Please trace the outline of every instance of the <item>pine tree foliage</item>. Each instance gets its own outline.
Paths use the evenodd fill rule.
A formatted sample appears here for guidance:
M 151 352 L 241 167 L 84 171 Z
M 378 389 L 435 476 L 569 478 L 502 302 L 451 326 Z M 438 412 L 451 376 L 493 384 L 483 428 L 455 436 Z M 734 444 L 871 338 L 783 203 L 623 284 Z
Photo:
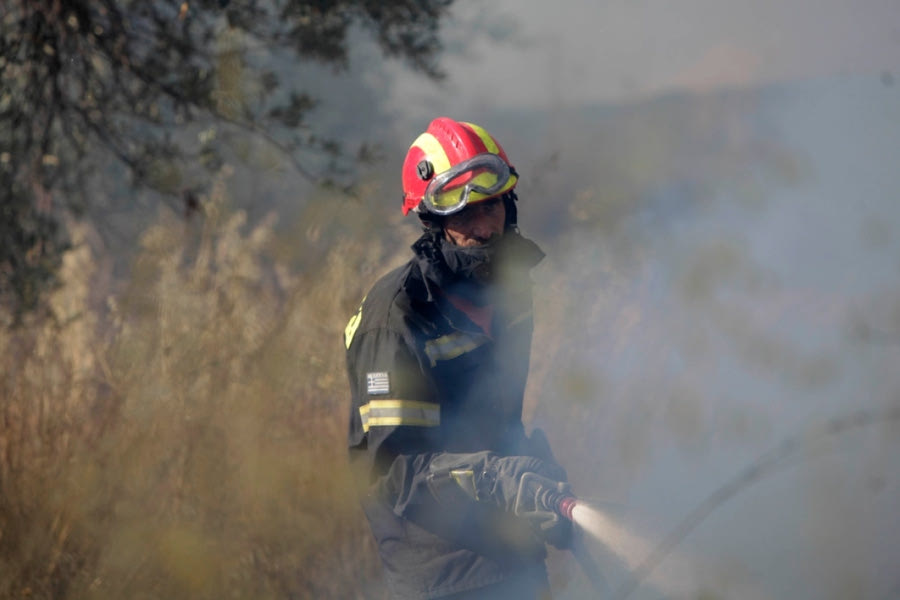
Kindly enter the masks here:
M 0 190 L 0 302 L 21 311 L 38 306 L 41 290 L 52 284 L 67 242 L 62 215 L 83 216 L 95 198 L 96 182 L 110 178 L 110 164 L 131 177 L 132 183 L 183 204 L 184 211 L 196 210 L 197 184 L 180 175 L 186 166 L 213 174 L 224 162 L 214 134 L 183 135 L 192 124 L 211 124 L 265 140 L 285 155 L 298 171 L 315 182 L 347 184 L 338 159 L 351 155 L 336 141 L 317 135 L 308 115 L 319 102 L 314 90 L 296 88 L 289 69 L 271 65 L 312 61 L 343 69 L 347 68 L 349 35 L 355 27 L 371 33 L 386 56 L 399 57 L 427 76 L 440 77 L 436 61 L 440 50 L 438 26 L 453 0 L 153 0 L 5 0 L 0 25 Z

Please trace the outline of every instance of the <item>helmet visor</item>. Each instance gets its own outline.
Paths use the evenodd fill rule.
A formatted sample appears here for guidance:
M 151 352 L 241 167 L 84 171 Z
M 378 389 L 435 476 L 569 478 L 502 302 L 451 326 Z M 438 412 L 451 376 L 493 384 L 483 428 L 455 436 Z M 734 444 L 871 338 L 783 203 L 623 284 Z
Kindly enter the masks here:
M 470 200 L 475 201 L 483 200 L 502 191 L 510 179 L 510 168 L 499 155 L 491 153 L 481 153 L 435 176 L 429 183 L 424 194 L 423 201 L 429 212 L 439 215 L 448 215 L 462 210 Z M 479 198 L 474 198 L 472 194 L 479 194 Z

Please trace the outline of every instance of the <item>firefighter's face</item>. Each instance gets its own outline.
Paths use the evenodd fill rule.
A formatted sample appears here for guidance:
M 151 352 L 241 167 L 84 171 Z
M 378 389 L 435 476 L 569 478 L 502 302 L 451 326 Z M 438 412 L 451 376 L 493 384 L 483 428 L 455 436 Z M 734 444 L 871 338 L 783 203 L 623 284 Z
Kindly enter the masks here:
M 445 217 L 443 228 L 445 237 L 455 245 L 463 247 L 472 247 L 486 244 L 494 236 L 502 236 L 505 228 L 505 207 L 503 201 L 499 198 L 489 200 L 468 205 L 461 211 Z

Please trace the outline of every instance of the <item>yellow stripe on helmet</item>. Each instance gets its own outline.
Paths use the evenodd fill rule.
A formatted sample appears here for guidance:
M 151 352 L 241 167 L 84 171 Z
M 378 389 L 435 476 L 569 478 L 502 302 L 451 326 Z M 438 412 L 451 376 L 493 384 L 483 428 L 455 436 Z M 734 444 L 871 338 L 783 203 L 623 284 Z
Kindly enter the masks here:
M 432 163 L 435 173 L 440 173 L 451 168 L 450 161 L 445 151 L 438 140 L 431 134 L 426 132 L 420 135 L 413 143 L 411 147 L 419 147 L 423 152 L 426 159 Z
M 482 127 L 476 124 L 469 122 L 465 122 L 479 137 L 489 152 L 499 155 L 500 149 L 493 136 Z M 514 188 L 517 182 L 517 177 L 514 173 L 510 175 L 508 183 L 496 194 L 489 196 L 480 193 L 474 192 L 469 196 L 469 203 L 475 203 L 504 194 Z
M 499 148 L 493 137 L 482 127 L 473 123 L 466 122 L 465 124 L 472 128 L 472 129 L 479 137 L 488 151 L 494 154 L 499 154 Z

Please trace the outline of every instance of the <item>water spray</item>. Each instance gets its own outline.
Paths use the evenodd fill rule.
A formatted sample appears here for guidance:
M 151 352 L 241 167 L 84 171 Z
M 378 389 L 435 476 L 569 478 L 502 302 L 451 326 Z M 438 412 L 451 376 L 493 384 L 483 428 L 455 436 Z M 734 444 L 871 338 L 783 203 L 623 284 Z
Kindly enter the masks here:
M 568 483 L 553 481 L 530 471 L 523 475 L 520 481 L 519 488 L 514 511 L 516 515 L 530 520 L 553 523 L 560 517 L 578 525 L 590 511 L 594 510 L 587 504 L 575 496 Z
M 554 482 L 533 473 L 523 475 L 516 504 L 516 513 L 526 518 L 531 514 L 567 519 L 574 524 L 578 532 L 587 534 L 621 559 L 629 572 L 629 577 L 614 595 L 610 595 L 604 579 L 583 545 L 582 535 L 575 535 L 572 551 L 600 597 L 622 599 L 628 597 L 643 581 L 649 581 L 662 590 L 679 596 L 693 593 L 693 588 L 684 586 L 690 583 L 691 563 L 685 556 L 676 554 L 673 549 L 713 511 L 752 484 L 781 467 L 792 457 L 809 448 L 812 440 L 830 437 L 855 429 L 885 422 L 900 421 L 900 404 L 881 411 L 863 409 L 837 417 L 785 440 L 776 447 L 763 454 L 714 491 L 682 520 L 674 530 L 657 543 L 650 543 L 625 527 L 597 506 L 576 497 L 567 484 Z M 657 567 L 665 560 L 668 567 L 665 571 Z
M 588 551 L 585 542 L 586 536 L 600 544 L 619 559 L 630 572 L 639 572 L 646 558 L 653 553 L 653 545 L 625 527 L 600 508 L 576 496 L 567 483 L 555 482 L 534 473 L 525 473 L 521 479 L 514 513 L 523 518 L 533 520 L 539 527 L 550 528 L 561 519 L 569 520 L 576 529 L 570 550 L 599 597 L 611 597 L 611 592 L 605 578 Z M 689 565 L 679 557 L 670 557 L 670 565 L 674 572 L 654 571 L 649 578 L 658 588 L 672 592 L 690 592 L 684 587 L 689 571 Z

